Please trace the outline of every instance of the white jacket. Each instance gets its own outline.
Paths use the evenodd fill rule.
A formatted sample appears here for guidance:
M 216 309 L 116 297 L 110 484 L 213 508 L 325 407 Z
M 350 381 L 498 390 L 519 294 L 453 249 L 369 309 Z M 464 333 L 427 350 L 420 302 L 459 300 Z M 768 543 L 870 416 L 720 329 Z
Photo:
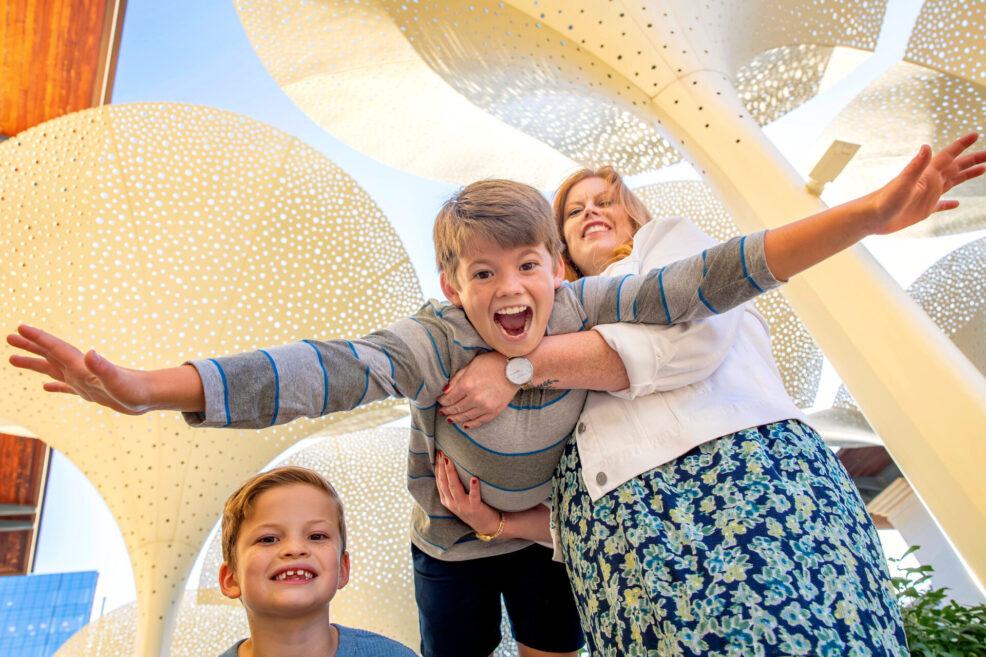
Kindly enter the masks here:
M 699 445 L 735 431 L 790 418 L 808 421 L 804 414 L 789 398 L 771 355 L 768 324 L 750 303 L 712 318 L 668 327 L 618 324 L 594 327 L 625 362 L 631 387 L 619 394 L 590 392 L 575 432 L 587 490 L 594 501 L 633 477 L 672 460 Z M 613 277 L 642 273 L 696 253 L 716 243 L 685 218 L 660 218 L 641 227 L 635 235 L 632 255 L 609 266 L 602 274 Z

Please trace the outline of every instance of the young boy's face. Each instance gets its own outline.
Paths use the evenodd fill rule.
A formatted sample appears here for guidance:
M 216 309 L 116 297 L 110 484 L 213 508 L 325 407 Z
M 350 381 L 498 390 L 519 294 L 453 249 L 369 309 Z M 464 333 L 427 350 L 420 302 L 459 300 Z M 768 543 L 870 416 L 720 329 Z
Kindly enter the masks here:
M 460 259 L 454 282 L 448 280 L 443 273 L 441 280 L 443 292 L 453 304 L 462 308 L 478 333 L 492 348 L 509 357 L 526 355 L 536 347 L 544 335 L 553 304 L 555 291 L 563 280 L 563 268 L 560 257 L 552 259 L 544 245 L 504 248 L 484 238 L 476 238 Z
M 334 594 L 347 583 L 349 574 L 349 554 L 341 551 L 341 540 L 336 504 L 327 493 L 309 484 L 300 483 L 268 489 L 256 497 L 249 515 L 243 520 L 234 548 L 236 569 L 223 562 L 220 571 L 220 587 L 228 598 L 241 598 L 248 614 L 255 618 L 264 617 L 298 618 L 307 614 L 323 615 Z

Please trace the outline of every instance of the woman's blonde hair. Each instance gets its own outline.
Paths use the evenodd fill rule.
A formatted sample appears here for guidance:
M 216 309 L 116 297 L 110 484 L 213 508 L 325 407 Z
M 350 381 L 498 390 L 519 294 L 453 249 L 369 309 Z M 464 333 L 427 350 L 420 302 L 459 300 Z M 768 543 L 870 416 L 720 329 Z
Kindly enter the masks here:
M 619 204 L 631 220 L 631 225 L 634 235 L 640 226 L 654 219 L 641 200 L 627 187 L 622 178 L 612 166 L 607 165 L 594 169 L 585 168 L 569 176 L 559 187 L 554 198 L 553 207 L 557 231 L 565 247 L 562 254 L 565 267 L 566 279 L 571 281 L 580 278 L 583 274 L 569 256 L 568 245 L 564 241 L 565 206 L 572 187 L 584 180 L 592 178 L 600 178 L 610 186 L 612 193 L 612 201 Z M 632 237 L 627 243 L 617 247 L 608 259 L 604 266 L 627 257 L 632 252 L 633 242 Z

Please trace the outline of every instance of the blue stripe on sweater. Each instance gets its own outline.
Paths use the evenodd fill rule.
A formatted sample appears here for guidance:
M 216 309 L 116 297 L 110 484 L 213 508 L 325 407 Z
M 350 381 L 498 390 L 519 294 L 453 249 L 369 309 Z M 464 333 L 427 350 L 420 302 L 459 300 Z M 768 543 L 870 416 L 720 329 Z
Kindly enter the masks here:
M 319 363 L 323 376 L 323 402 L 321 410 L 319 414 L 324 416 L 327 406 L 329 387 L 327 372 L 323 360 L 319 351 L 310 340 L 303 340 L 303 342 L 311 346 L 315 353 Z
M 216 359 L 211 358 L 207 359 L 216 366 L 220 376 L 223 387 L 223 392 L 224 408 L 226 419 L 226 423 L 224 427 L 230 426 L 231 422 L 229 403 L 229 391 L 226 376 L 224 370 Z
M 275 424 L 279 410 L 279 377 L 276 365 L 274 360 L 268 352 L 260 348 L 260 353 L 264 354 L 270 362 L 273 369 L 275 385 L 274 410 L 271 422 L 269 426 L 273 426 Z
M 758 292 L 763 293 L 764 291 L 753 279 L 748 273 L 745 257 L 745 253 L 744 251 L 746 236 L 741 238 L 740 245 L 740 255 L 742 266 L 742 271 L 744 276 L 754 287 Z
M 618 287 L 617 294 L 616 302 L 617 318 L 617 322 L 622 321 L 621 316 L 621 304 L 620 306 L 622 288 L 625 282 L 630 276 L 630 274 L 626 274 L 621 280 Z
M 426 332 L 432 344 L 436 358 L 438 360 L 442 373 L 448 379 L 449 375 L 445 368 L 438 351 L 437 344 L 429 329 L 421 322 L 414 317 L 410 317 L 411 321 L 418 323 Z

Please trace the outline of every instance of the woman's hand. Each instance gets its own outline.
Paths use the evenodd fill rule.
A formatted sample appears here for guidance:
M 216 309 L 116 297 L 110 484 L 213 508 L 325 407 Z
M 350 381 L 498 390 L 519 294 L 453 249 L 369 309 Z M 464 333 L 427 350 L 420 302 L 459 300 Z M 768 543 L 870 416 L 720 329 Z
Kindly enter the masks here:
M 48 392 L 72 394 L 127 415 L 138 415 L 154 410 L 204 411 L 204 397 L 201 382 L 196 371 L 190 366 L 148 371 L 119 367 L 101 357 L 93 349 L 84 354 L 78 349 L 66 342 L 37 328 L 24 325 L 18 327 L 18 333 L 7 335 L 7 341 L 11 346 L 41 357 L 35 358 L 19 355 L 10 356 L 10 363 L 16 367 L 36 372 L 51 378 L 42 386 Z
M 477 356 L 464 368 L 455 373 L 437 401 L 440 406 L 440 413 L 453 423 L 460 424 L 466 429 L 477 427 L 491 420 L 504 410 L 521 387 L 506 380 L 505 371 L 506 358 L 497 352 L 487 352 Z
M 983 174 L 986 169 L 986 150 L 963 153 L 979 139 L 977 133 L 970 133 L 958 139 L 933 156 L 930 147 L 924 145 L 903 171 L 886 185 L 872 194 L 874 220 L 870 230 L 873 234 L 888 234 L 907 227 L 924 219 L 936 212 L 956 208 L 960 203 L 955 200 L 942 200 L 941 196 L 954 187 Z
M 480 481 L 474 476 L 470 483 L 470 490 L 466 492 L 460 481 L 456 468 L 449 458 L 437 449 L 435 455 L 435 478 L 440 500 L 443 506 L 476 531 L 483 534 L 492 535 L 497 531 L 500 523 L 500 512 L 481 501 Z

